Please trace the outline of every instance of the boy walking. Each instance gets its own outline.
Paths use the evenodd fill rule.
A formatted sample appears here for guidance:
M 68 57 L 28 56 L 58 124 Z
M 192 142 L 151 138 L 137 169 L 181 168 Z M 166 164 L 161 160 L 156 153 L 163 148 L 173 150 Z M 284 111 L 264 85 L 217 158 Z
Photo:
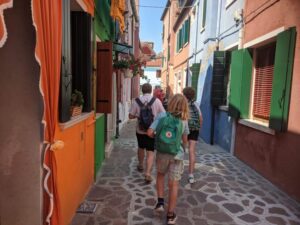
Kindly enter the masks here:
M 165 111 L 162 105 L 161 101 L 155 98 L 151 95 L 152 91 L 152 86 L 148 83 L 142 84 L 142 91 L 143 95 L 134 100 L 129 111 L 129 119 L 137 118 L 136 134 L 138 143 L 138 159 L 139 163 L 137 167 L 138 171 L 143 172 L 144 168 L 145 149 L 146 151 L 146 161 L 145 182 L 150 184 L 152 180 L 151 174 L 154 158 L 154 138 L 150 138 L 147 134 L 147 130 L 155 118 L 158 114 Z
M 157 153 L 156 159 L 157 171 L 157 178 L 156 182 L 157 194 L 157 204 L 154 210 L 158 212 L 164 211 L 165 204 L 164 201 L 164 179 L 167 172 L 168 174 L 169 199 L 167 213 L 167 224 L 172 225 L 176 223 L 177 216 L 174 211 L 176 206 L 179 184 L 184 168 L 183 162 L 184 156 L 184 149 L 183 145 L 187 144 L 187 136 L 189 132 L 187 121 L 188 117 L 188 105 L 185 97 L 181 94 L 177 94 L 172 97 L 168 103 L 168 113 L 160 113 L 146 133 L 151 137 L 155 136 L 155 141 Z

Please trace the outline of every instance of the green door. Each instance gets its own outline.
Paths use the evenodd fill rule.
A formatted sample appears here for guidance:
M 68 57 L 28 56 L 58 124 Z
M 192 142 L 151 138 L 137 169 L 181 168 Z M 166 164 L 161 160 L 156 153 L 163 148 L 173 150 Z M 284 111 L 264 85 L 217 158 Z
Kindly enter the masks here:
M 99 116 L 98 113 L 96 118 L 95 135 L 95 177 L 96 178 L 98 172 L 101 167 L 103 160 L 104 162 L 105 154 L 105 138 L 104 134 L 105 124 L 105 118 L 104 114 L 100 114 Z

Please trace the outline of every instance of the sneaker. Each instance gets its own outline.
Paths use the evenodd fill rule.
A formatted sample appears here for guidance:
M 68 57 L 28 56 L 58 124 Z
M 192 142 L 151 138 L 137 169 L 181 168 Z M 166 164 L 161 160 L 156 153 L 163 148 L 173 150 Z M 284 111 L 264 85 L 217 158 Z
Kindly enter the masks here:
M 145 182 L 149 184 L 150 183 L 152 182 L 153 178 L 149 175 L 145 175 Z
M 143 170 L 143 166 L 139 165 L 137 165 L 137 169 L 139 172 L 143 172 L 144 168 Z
M 175 225 L 177 219 L 177 215 L 175 213 L 169 214 L 168 212 L 167 219 L 167 225 Z
M 160 203 L 157 203 L 154 209 L 155 212 L 159 213 L 164 212 L 164 204 Z
M 190 175 L 188 178 L 188 182 L 191 184 L 195 183 L 195 180 L 193 175 Z

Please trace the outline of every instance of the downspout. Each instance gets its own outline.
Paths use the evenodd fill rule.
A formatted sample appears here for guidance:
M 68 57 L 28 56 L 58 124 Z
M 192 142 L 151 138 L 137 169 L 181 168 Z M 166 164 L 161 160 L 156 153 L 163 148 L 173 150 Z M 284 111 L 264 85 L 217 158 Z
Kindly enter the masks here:
M 168 35 L 167 39 L 168 43 L 168 47 L 167 51 L 171 51 L 170 49 L 170 45 L 169 41 L 170 43 L 169 37 L 171 37 L 170 32 L 170 18 L 171 18 L 170 14 L 172 6 L 172 2 L 171 2 L 168 12 L 169 13 L 168 24 Z M 168 56 L 169 56 L 169 52 L 167 52 L 167 75 L 166 80 L 167 78 L 167 85 L 166 90 L 169 90 L 169 72 L 170 74 L 169 68 L 169 64 L 170 58 Z M 167 98 L 169 98 L 169 93 L 166 94 L 168 95 Z
M 231 142 L 230 151 L 231 155 L 234 155 L 235 145 L 236 129 L 237 123 L 237 119 L 233 118 L 232 119 L 232 127 Z M 239 34 L 238 39 L 239 37 L 238 44 L 238 49 L 242 49 L 243 47 L 244 28 L 245 24 L 244 23 L 244 17 L 245 16 L 241 15 L 241 22 L 240 20 L 241 27 L 239 31 Z
M 217 31 L 216 46 L 216 50 L 219 50 L 219 41 L 220 29 L 221 15 L 222 9 L 221 11 L 222 4 L 222 0 L 219 0 L 218 3 L 218 8 Z M 215 124 L 215 120 L 216 106 L 212 106 L 212 113 L 211 126 L 210 143 L 212 145 L 214 145 L 214 138 Z

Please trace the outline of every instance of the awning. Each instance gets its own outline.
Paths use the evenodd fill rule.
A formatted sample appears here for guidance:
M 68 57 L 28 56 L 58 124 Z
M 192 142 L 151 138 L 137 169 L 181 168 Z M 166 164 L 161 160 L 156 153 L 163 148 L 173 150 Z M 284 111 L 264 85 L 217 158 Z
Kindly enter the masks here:
M 117 43 L 113 43 L 113 51 L 117 52 L 118 53 L 128 54 L 133 55 L 133 47 L 125 44 Z
M 94 17 L 94 9 L 95 5 L 94 0 L 77 0 L 77 3 L 82 7 L 84 11 L 90 14 L 91 14 L 92 17 Z
M 7 38 L 7 32 L 4 19 L 3 11 L 8 8 L 11 8 L 13 5 L 13 0 L 0 0 L 0 49 L 3 46 Z

